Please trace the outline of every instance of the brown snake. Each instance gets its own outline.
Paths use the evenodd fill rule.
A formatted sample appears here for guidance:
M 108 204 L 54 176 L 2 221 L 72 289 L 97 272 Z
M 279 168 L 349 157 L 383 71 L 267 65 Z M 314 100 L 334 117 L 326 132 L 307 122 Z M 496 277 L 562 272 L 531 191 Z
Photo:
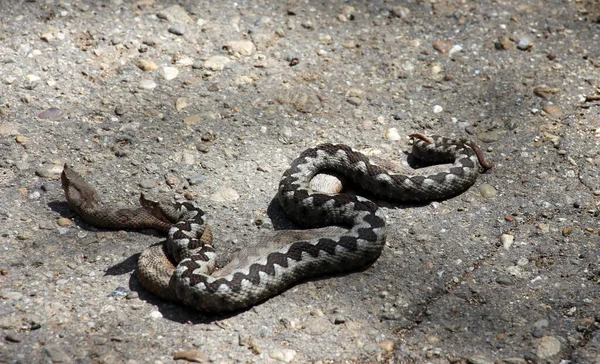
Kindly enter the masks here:
M 223 268 L 215 269 L 215 255 L 210 228 L 204 223 L 202 210 L 193 203 L 162 204 L 140 197 L 141 208 L 133 209 L 115 209 L 102 206 L 97 199 L 95 190 L 76 172 L 66 165 L 62 175 L 62 184 L 68 204 L 85 221 L 95 226 L 114 229 L 132 229 L 153 228 L 168 232 L 168 237 L 164 244 L 154 245 L 143 251 L 138 261 L 138 279 L 145 289 L 163 298 L 180 302 L 200 310 L 212 312 L 233 310 L 248 307 L 280 293 L 294 283 L 307 278 L 336 272 L 349 271 L 372 262 L 379 257 L 386 239 L 385 221 L 382 212 L 374 202 L 351 193 L 327 193 L 314 190 L 311 186 L 312 177 L 324 172 L 333 172 L 343 176 L 359 188 L 380 199 L 395 201 L 426 201 L 443 199 L 465 191 L 475 182 L 481 168 L 490 169 L 477 145 L 466 140 L 452 140 L 437 136 L 429 138 L 419 134 L 411 134 L 415 141 L 412 153 L 415 157 L 431 163 L 453 163 L 442 171 L 424 175 L 396 173 L 380 166 L 364 155 L 344 145 L 323 144 L 306 150 L 293 162 L 280 181 L 278 199 L 285 213 L 297 223 L 311 230 L 278 230 L 268 242 L 250 250 L 241 252 Z

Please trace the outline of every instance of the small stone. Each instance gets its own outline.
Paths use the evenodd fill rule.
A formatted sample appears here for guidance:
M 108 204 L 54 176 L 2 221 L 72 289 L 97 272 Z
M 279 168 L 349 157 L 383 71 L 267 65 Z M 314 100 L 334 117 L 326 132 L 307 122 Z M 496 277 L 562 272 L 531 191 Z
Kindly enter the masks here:
M 171 187 L 179 185 L 181 182 L 176 176 L 172 175 L 167 175 L 166 177 L 166 181 L 167 185 L 171 186 Z
M 543 111 L 550 116 L 554 118 L 561 118 L 563 114 L 561 109 L 557 106 L 553 104 L 547 104 L 547 105 L 543 107 Z
M 16 333 L 8 333 L 5 337 L 6 340 L 10 342 L 17 343 L 21 342 L 23 340 L 22 336 Z
M 163 317 L 162 313 L 159 311 L 152 311 L 149 315 L 150 318 L 154 319 L 158 319 Z
M 150 60 L 140 59 L 142 60 L 138 60 L 136 64 L 137 67 L 144 71 L 150 71 L 155 70 L 159 67 L 152 61 Z
M 459 45 L 453 45 L 448 52 L 448 55 L 451 56 L 457 53 L 462 51 L 463 49 L 463 47 Z
M 400 111 L 393 115 L 394 120 L 405 120 L 407 117 L 405 113 L 401 111 Z
M 15 139 L 16 142 L 20 144 L 28 144 L 30 142 L 30 138 L 27 137 L 22 135 L 17 135 Z
M 494 361 L 489 359 L 486 357 L 482 355 L 475 355 L 468 358 L 467 359 L 467 363 L 470 364 L 494 364 Z
M 168 28 L 169 33 L 175 34 L 176 35 L 181 36 L 185 33 L 186 29 L 186 26 L 183 24 L 174 24 Z
M 393 351 L 395 346 L 393 341 L 389 340 L 382 341 L 384 342 L 379 343 L 379 345 L 384 351 L 388 352 L 388 353 Z
M 67 218 L 61 217 L 57 219 L 57 224 L 62 227 L 64 227 L 73 225 L 73 221 Z
M 533 44 L 528 36 L 522 36 L 519 40 L 517 44 L 517 48 L 520 50 L 528 50 L 533 47 Z
M 434 113 L 441 113 L 443 111 L 443 107 L 439 105 L 434 105 L 433 110 Z
M 63 112 L 61 109 L 53 107 L 50 108 L 43 111 L 37 115 L 37 118 L 41 119 L 52 120 L 56 120 L 60 118 L 62 116 Z
M 63 164 L 46 163 L 39 167 L 35 170 L 35 174 L 40 177 L 53 180 L 58 180 L 63 170 Z
M 7 274 L 8 276 L 8 270 L 6 269 L 0 269 L 0 275 L 6 276 Z
M 410 9 L 404 6 L 395 6 L 391 8 L 390 11 L 393 15 L 399 18 L 407 18 L 410 14 Z
M 23 298 L 23 294 L 19 292 L 14 291 L 4 292 L 6 291 L 1 291 L 0 294 L 0 298 L 8 300 L 19 300 Z
M 397 141 L 401 139 L 401 137 L 397 129 L 398 128 L 391 128 L 387 129 L 385 134 L 385 138 L 391 141 Z
M 536 353 L 539 359 L 548 359 L 558 354 L 561 349 L 561 345 L 560 341 L 556 338 L 552 336 L 546 336 L 537 340 L 537 346 Z
M 242 41 L 231 41 L 225 44 L 222 48 L 230 54 L 234 56 L 239 57 L 251 56 L 255 50 L 255 46 L 253 42 L 248 40 Z
M 175 62 L 175 64 L 179 66 L 186 67 L 192 66 L 195 62 L 194 59 L 188 56 L 180 56 Z
M 161 73 L 164 79 L 168 81 L 169 80 L 175 79 L 179 74 L 179 70 L 175 67 L 167 67 L 167 66 L 162 68 L 162 73 Z
M 433 43 L 433 48 L 439 52 L 443 54 L 444 54 L 448 53 L 452 46 L 452 44 L 453 43 L 449 42 L 439 40 Z
M 10 122 L 6 122 L 8 123 L 1 124 L 0 127 L 0 137 L 10 136 L 14 136 L 19 135 L 18 126 L 17 124 Z
M 229 202 L 237 200 L 240 197 L 237 191 L 231 188 L 222 188 L 217 191 L 213 194 L 212 194 L 210 198 L 212 201 L 219 202 Z
M 231 61 L 228 57 L 222 56 L 213 56 L 209 58 L 204 62 L 204 67 L 210 70 L 215 71 L 219 71 L 224 69 L 225 65 Z
M 286 363 L 290 363 L 294 359 L 296 355 L 296 351 L 291 349 L 280 349 L 282 350 L 277 350 L 270 353 L 269 356 L 273 359 Z
M 486 183 L 485 183 L 481 185 L 480 185 L 479 189 L 480 193 L 484 198 L 489 199 L 495 198 L 497 194 L 497 190 L 492 186 Z
M 509 50 L 513 48 L 513 42 L 506 36 L 499 36 L 498 38 L 498 42 L 496 43 L 495 44 L 496 49 Z
M 197 114 L 196 114 L 185 117 L 183 120 L 187 127 L 192 126 L 199 124 L 202 120 L 202 119 L 201 115 Z
M 71 358 L 70 357 L 62 348 L 57 345 L 46 345 L 44 348 L 44 352 L 49 358 L 52 363 L 67 363 L 71 362 Z
M 569 236 L 572 232 L 573 231 L 573 227 L 569 226 L 562 228 L 562 235 L 565 237 Z
M 362 103 L 362 100 L 360 98 L 356 97 L 349 97 L 347 100 L 347 102 L 351 104 L 351 105 L 358 106 Z
M 154 180 L 150 179 L 144 179 L 139 183 L 140 187 L 144 188 L 145 189 L 150 189 L 154 187 L 155 187 L 156 183 Z
M 201 173 L 198 173 L 191 176 L 187 179 L 189 183 L 191 186 L 199 184 L 205 181 L 206 180 L 206 176 L 205 175 Z
M 157 85 L 155 81 L 150 79 L 145 79 L 141 81 L 140 82 L 138 86 L 139 89 L 147 90 L 151 90 L 157 87 Z
M 514 236 L 509 234 L 502 234 L 500 238 L 500 242 L 502 243 L 503 247 L 505 250 L 509 250 L 512 245 L 514 241 Z
M 125 114 L 126 113 L 126 109 L 122 106 L 116 106 L 114 111 L 117 116 L 121 116 Z
M 197 350 L 182 350 L 184 351 L 179 351 L 174 353 L 173 356 L 173 360 L 184 360 L 192 362 L 205 363 L 207 362 L 207 357 L 201 352 Z
M 40 38 L 42 40 L 49 43 L 53 41 L 54 39 L 54 35 L 51 33 L 45 33 L 41 35 Z
M 549 98 L 554 94 L 560 92 L 560 88 L 553 88 L 546 85 L 538 85 L 533 88 L 533 91 L 535 95 L 543 98 Z

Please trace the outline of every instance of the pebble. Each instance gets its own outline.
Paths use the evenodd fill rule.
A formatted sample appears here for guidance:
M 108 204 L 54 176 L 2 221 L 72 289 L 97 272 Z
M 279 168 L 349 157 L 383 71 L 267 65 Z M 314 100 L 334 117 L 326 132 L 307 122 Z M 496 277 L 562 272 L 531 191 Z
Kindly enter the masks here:
M 157 87 L 157 83 L 153 80 L 149 79 L 143 79 L 145 80 L 141 80 L 138 86 L 139 89 L 147 90 L 151 90 Z
M 213 56 L 209 58 L 204 62 L 204 67 L 210 70 L 215 71 L 219 71 L 224 69 L 225 65 L 231 62 L 231 61 L 228 57 L 222 56 Z
M 185 8 L 180 5 L 172 5 L 162 10 L 156 14 L 158 18 L 166 20 L 171 23 L 181 23 L 185 24 L 193 22 L 193 20 L 188 14 Z M 144 3 L 153 4 L 156 2 L 153 0 L 144 0 L 142 1 L 138 1 L 137 4 Z
M 20 144 L 28 144 L 30 140 L 31 139 L 27 137 L 22 135 L 17 135 L 15 139 L 16 142 Z
M 359 106 L 362 102 L 362 100 L 358 97 L 349 97 L 347 100 L 347 102 L 354 106 Z
M 234 56 L 239 57 L 251 56 L 255 51 L 255 46 L 253 42 L 248 40 L 242 41 L 231 41 L 225 44 L 223 47 L 228 53 Z
M 181 36 L 186 32 L 186 26 L 183 24 L 178 24 L 180 23 L 172 25 L 168 28 L 168 32 L 176 35 Z
M 443 111 L 443 107 L 439 105 L 434 105 L 433 110 L 434 113 L 441 113 Z
M 492 186 L 486 183 L 485 183 L 481 185 L 480 185 L 479 189 L 480 193 L 483 197 L 487 199 L 491 199 L 497 196 L 497 190 Z
M 449 51 L 452 47 L 452 43 L 450 42 L 448 42 L 439 40 L 433 43 L 433 48 L 439 52 L 443 54 L 445 54 L 449 52 Z
M 201 352 L 197 350 L 183 350 L 181 351 L 175 352 L 173 355 L 173 360 L 184 360 L 192 362 L 204 363 L 208 362 L 206 355 Z
M 220 189 L 210 196 L 210 200 L 217 202 L 229 202 L 237 200 L 240 197 L 237 191 L 231 188 L 224 188 Z
M 62 164 L 54 163 L 45 163 L 39 167 L 35 170 L 35 174 L 40 177 L 48 179 L 57 180 L 59 179 L 62 172 L 63 168 Z
M 512 245 L 514 241 L 514 236 L 509 234 L 502 234 L 500 238 L 500 240 L 505 250 L 509 250 Z
M 206 180 L 206 176 L 202 173 L 197 173 L 187 178 L 188 183 L 192 186 L 199 184 L 205 181 Z
M 513 48 L 513 44 L 511 40 L 506 36 L 499 36 L 498 38 L 498 42 L 496 43 L 495 44 L 496 49 L 498 49 L 509 50 Z
M 554 94 L 560 92 L 560 88 L 553 88 L 549 86 L 545 85 L 538 85 L 533 88 L 533 91 L 535 95 L 543 98 L 549 98 Z
M 385 134 L 385 138 L 391 141 L 397 141 L 401 139 L 401 137 L 397 129 L 398 128 L 391 128 L 387 129 Z
M 552 336 L 546 336 L 537 340 L 536 353 L 539 359 L 548 359 L 556 355 L 560 352 L 561 348 L 561 344 L 559 340 Z
M 543 107 L 543 111 L 550 116 L 554 118 L 561 118 L 563 114 L 561 109 L 557 106 L 553 104 L 547 104 L 547 105 Z
M 152 61 L 150 60 L 140 59 L 142 60 L 138 60 L 136 64 L 137 67 L 144 71 L 150 71 L 155 70 L 159 67 Z
M 149 315 L 150 318 L 155 319 L 159 319 L 163 317 L 162 313 L 159 311 L 152 311 Z
M 179 179 L 176 176 L 172 175 L 167 175 L 165 179 L 167 184 L 168 185 L 172 187 L 175 186 L 179 185 L 181 183 Z
M 384 342 L 379 343 L 379 345 L 384 351 L 388 352 L 388 353 L 393 351 L 395 346 L 393 341 L 389 340 L 382 341 Z
M 457 53 L 462 51 L 463 49 L 463 47 L 459 45 L 453 45 L 448 52 L 448 55 L 451 56 Z
M 18 126 L 17 124 L 10 122 L 8 122 L 0 125 L 0 137 L 10 136 L 14 136 L 19 135 Z
M 7 335 L 6 333 L 5 339 L 10 342 L 17 343 L 21 342 L 23 340 L 22 336 L 16 333 L 8 333 Z
M 41 119 L 52 120 L 56 120 L 60 118 L 62 116 L 63 112 L 60 108 L 51 107 L 41 112 L 37 115 L 37 118 Z
M 0 298 L 8 300 L 19 300 L 23 298 L 23 294 L 19 292 L 13 291 L 8 292 L 0 291 Z
M 165 80 L 172 80 L 176 78 L 179 74 L 179 70 L 175 67 L 172 67 L 166 66 L 162 68 L 162 75 Z
M 188 104 L 186 99 L 182 97 L 178 98 L 177 98 L 175 102 L 175 109 L 178 111 L 180 111 L 188 107 Z
M 122 106 L 116 106 L 114 111 L 117 116 L 121 116 L 125 114 L 126 113 L 126 109 Z
M 522 36 L 519 40 L 517 44 L 517 48 L 520 50 L 527 50 L 533 47 L 533 44 L 528 36 Z
M 155 187 L 156 183 L 154 180 L 150 179 L 144 179 L 139 183 L 140 187 L 141 187 L 145 189 L 150 189 L 154 187 Z
M 270 353 L 269 356 L 273 359 L 286 363 L 290 363 L 295 358 L 296 354 L 297 354 L 295 350 L 289 349 L 280 349 L 282 350 L 277 350 Z
M 468 358 L 467 359 L 467 363 L 470 364 L 494 364 L 494 361 L 489 359 L 486 357 L 482 355 L 475 355 Z
M 57 219 L 57 224 L 62 227 L 69 226 L 73 225 L 73 221 L 67 218 L 61 217 Z
M 182 56 L 175 61 L 175 64 L 184 67 L 188 67 L 193 66 L 194 62 L 195 63 L 194 59 L 188 56 Z
M 61 348 L 57 345 L 46 345 L 44 348 L 44 353 L 50 358 L 51 362 L 56 363 L 66 363 L 71 362 L 71 359 L 69 355 Z

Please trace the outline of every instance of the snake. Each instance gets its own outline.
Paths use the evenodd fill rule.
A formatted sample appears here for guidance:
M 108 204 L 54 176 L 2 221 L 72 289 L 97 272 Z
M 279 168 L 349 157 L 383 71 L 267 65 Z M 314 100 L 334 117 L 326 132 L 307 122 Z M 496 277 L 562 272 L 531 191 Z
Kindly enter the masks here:
M 480 172 L 490 168 L 477 144 L 466 139 L 451 139 L 435 135 L 411 134 L 413 141 L 412 156 L 428 165 L 445 164 L 433 171 L 427 166 L 412 173 L 396 170 L 343 144 L 322 144 L 305 150 L 293 161 L 280 180 L 277 195 L 281 208 L 290 220 L 303 228 L 298 230 L 279 230 L 241 251 L 222 267 L 217 267 L 211 227 L 206 222 L 205 214 L 196 202 L 167 203 L 153 200 L 141 194 L 139 208 L 116 208 L 102 204 L 96 191 L 78 172 L 66 164 L 61 175 L 62 185 L 68 205 L 87 223 L 99 228 L 116 229 L 154 229 L 168 233 L 166 240 L 143 249 L 138 259 L 137 276 L 140 285 L 149 292 L 166 300 L 178 302 L 203 312 L 216 313 L 246 309 L 281 293 L 296 283 L 312 278 L 335 273 L 349 272 L 373 263 L 381 255 L 386 239 L 386 224 L 383 211 L 372 199 L 402 203 L 435 201 L 449 198 L 465 191 L 474 184 Z M 334 190 L 313 185 L 313 181 L 327 173 L 341 177 L 345 186 Z M 349 181 L 357 191 L 345 188 Z

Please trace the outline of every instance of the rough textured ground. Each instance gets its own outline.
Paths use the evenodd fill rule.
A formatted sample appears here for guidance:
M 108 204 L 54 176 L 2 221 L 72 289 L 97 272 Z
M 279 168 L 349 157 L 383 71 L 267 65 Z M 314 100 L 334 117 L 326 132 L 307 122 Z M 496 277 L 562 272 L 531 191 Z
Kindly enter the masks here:
M 268 2 L 32 0 L 0 3 L 0 362 L 167 363 L 179 357 L 209 362 L 415 362 L 450 363 L 600 362 L 600 30 L 598 1 L 380 1 Z M 247 311 L 225 316 L 210 316 L 149 296 L 138 284 L 134 273 L 139 252 L 162 237 L 156 232 L 104 231 L 85 225 L 66 205 L 58 179 L 63 162 L 69 162 L 97 187 L 106 202 L 134 206 L 140 190 L 167 198 L 195 198 L 211 217 L 222 259 L 268 230 L 287 226 L 273 200 L 280 175 L 303 149 L 321 142 L 344 143 L 373 154 L 404 158 L 410 132 L 468 137 L 480 144 L 495 167 L 466 192 L 454 198 L 419 206 L 385 205 L 389 228 L 387 245 L 379 261 L 364 271 L 305 282 Z

